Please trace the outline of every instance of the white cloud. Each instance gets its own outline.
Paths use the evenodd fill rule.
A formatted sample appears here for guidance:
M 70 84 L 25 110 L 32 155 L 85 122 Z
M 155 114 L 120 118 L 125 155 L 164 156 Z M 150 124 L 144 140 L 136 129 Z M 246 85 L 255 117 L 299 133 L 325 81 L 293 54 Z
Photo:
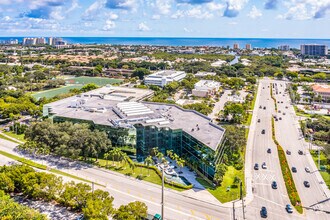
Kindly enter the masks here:
M 284 5 L 288 10 L 285 14 L 281 14 L 277 17 L 280 18 L 290 20 L 300 20 L 315 19 L 324 18 L 330 11 L 330 0 L 289 0 L 284 3 Z
M 152 16 L 152 19 L 155 20 L 159 20 L 160 19 L 160 15 L 156 14 Z
M 71 7 L 65 12 L 68 13 L 75 10 L 76 9 L 80 7 L 78 1 L 79 0 L 73 0 L 72 3 Z
M 111 20 L 106 20 L 106 22 L 102 29 L 102 30 L 107 31 L 113 30 L 116 26 L 115 22 Z
M 171 18 L 176 19 L 184 17 L 184 11 L 181 10 L 177 10 L 171 17 Z
M 184 27 L 183 30 L 188 33 L 191 33 L 193 31 L 191 29 Z
M 185 11 L 181 10 L 177 10 L 171 17 L 171 18 L 176 19 L 184 17 L 188 17 L 200 19 L 208 19 L 213 17 L 213 14 L 209 12 L 206 10 L 202 10 L 202 7 L 200 6 L 195 6 L 197 7 L 193 7 L 190 9 Z
M 142 32 L 146 31 L 150 31 L 151 29 L 146 25 L 147 24 L 143 22 L 138 25 L 138 30 Z
M 253 6 L 251 10 L 248 14 L 248 18 L 249 17 L 253 19 L 257 18 L 262 16 L 262 12 L 255 7 L 257 6 Z
M 98 15 L 100 10 L 103 8 L 104 8 L 106 2 L 104 1 L 106 0 L 99 0 L 95 2 L 86 9 L 82 16 L 84 20 L 85 19 L 88 20 L 92 20 Z
M 226 0 L 226 4 L 227 4 L 226 8 L 223 14 L 223 16 L 231 18 L 236 17 L 237 17 L 239 13 L 243 8 L 248 1 L 249 0 Z
M 8 16 L 6 16 L 1 19 L 4 21 L 10 21 L 12 19 Z
M 50 18 L 52 18 L 56 20 L 63 20 L 65 18 L 62 14 L 62 7 L 56 7 L 50 14 Z
M 107 12 L 106 17 L 108 17 L 108 19 L 113 20 L 117 20 L 119 18 L 118 14 L 116 14 L 112 12 L 109 13 L 108 14 Z
M 225 7 L 224 5 L 219 3 L 220 4 L 218 4 L 214 2 L 209 2 L 211 3 L 207 3 L 206 6 L 210 11 L 218 11 L 224 8 Z
M 165 15 L 169 14 L 171 10 L 171 5 L 173 1 L 171 0 L 156 0 L 155 3 L 156 10 L 160 13 L 160 14 Z

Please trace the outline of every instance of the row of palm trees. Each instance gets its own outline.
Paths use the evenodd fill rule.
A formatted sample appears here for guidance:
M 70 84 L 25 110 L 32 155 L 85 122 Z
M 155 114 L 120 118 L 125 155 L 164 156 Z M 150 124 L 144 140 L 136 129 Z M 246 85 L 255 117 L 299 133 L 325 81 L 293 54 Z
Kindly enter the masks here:
M 108 152 L 104 154 L 104 159 L 106 159 L 106 167 L 108 167 L 108 162 L 109 158 L 111 160 L 112 158 L 113 166 L 117 166 L 115 164 L 115 161 L 122 162 L 125 164 L 127 163 L 132 171 L 134 172 L 135 166 L 134 162 L 129 158 L 127 154 L 120 150 L 122 149 L 118 148 L 114 148 Z

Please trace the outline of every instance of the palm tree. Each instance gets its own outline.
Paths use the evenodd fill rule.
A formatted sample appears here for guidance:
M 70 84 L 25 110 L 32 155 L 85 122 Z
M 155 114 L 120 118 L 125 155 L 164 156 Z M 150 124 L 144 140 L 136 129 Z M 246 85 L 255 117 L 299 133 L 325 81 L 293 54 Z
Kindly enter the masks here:
M 150 153 L 152 156 L 156 156 L 159 152 L 158 147 L 153 147 L 155 148 L 152 148 Z
M 108 167 L 108 161 L 110 154 L 111 153 L 105 153 L 104 155 L 104 159 L 106 159 L 106 167 Z
M 164 155 L 162 154 L 164 153 L 158 152 L 156 156 L 157 157 L 159 161 L 161 161 Z
M 181 158 L 179 158 L 177 162 L 177 164 L 180 168 L 180 173 L 182 173 L 181 169 L 182 169 L 185 163 L 185 160 Z
M 149 175 L 149 170 L 150 172 L 149 167 L 153 162 L 152 157 L 150 155 L 144 160 L 144 164 L 146 164 L 148 168 L 148 177 Z
M 128 164 L 134 174 L 135 165 L 133 161 L 126 155 L 124 157 L 125 159 L 124 160 L 128 162 Z
M 173 150 L 167 150 L 166 153 L 168 157 L 172 159 L 173 154 Z

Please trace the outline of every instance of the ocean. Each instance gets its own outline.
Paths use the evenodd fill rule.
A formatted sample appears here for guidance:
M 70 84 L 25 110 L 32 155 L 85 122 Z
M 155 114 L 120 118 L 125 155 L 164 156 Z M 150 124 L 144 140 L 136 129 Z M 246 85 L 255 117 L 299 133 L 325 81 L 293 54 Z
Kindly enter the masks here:
M 280 45 L 288 45 L 292 48 L 300 48 L 300 44 L 324 44 L 330 46 L 330 39 L 282 39 L 260 38 L 176 38 L 154 37 L 63 37 L 63 41 L 64 40 L 71 44 L 101 44 L 124 45 L 144 45 L 167 46 L 228 46 L 233 47 L 233 43 L 238 43 L 242 49 L 247 44 L 251 44 L 253 48 L 276 48 Z M 0 41 L 12 39 L 17 39 L 22 42 L 23 37 L 0 37 Z

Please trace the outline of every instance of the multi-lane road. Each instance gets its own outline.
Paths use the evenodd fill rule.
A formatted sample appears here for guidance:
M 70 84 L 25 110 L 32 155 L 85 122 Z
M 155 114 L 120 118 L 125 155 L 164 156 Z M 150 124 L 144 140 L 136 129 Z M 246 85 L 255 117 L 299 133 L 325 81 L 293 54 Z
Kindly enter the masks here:
M 256 102 L 250 130 L 246 156 L 246 182 L 247 194 L 245 212 L 245 219 L 260 219 L 260 210 L 263 205 L 268 209 L 268 219 L 329 219 L 330 215 L 322 211 L 326 210 L 330 211 L 328 191 L 323 185 L 319 183 L 316 168 L 310 159 L 310 154 L 298 155 L 298 149 L 304 149 L 305 144 L 303 140 L 299 138 L 299 134 L 293 108 L 287 95 L 283 96 L 285 87 L 285 81 L 273 81 L 264 78 L 259 84 Z M 115 199 L 115 206 L 137 200 L 145 202 L 151 213 L 160 213 L 160 187 L 156 185 L 127 177 L 117 173 L 74 163 L 69 166 L 43 161 L 49 165 L 66 172 L 104 185 L 103 189 L 109 191 Z M 188 194 L 166 189 L 165 196 L 165 219 L 229 219 L 243 219 L 243 210 L 239 202 L 235 202 L 235 212 L 230 204 L 222 204 L 206 201 L 202 198 L 192 197 Z M 276 137 L 284 149 L 291 150 L 292 154 L 287 156 L 289 165 L 297 168 L 298 172 L 293 174 L 296 185 L 304 207 L 304 214 L 299 214 L 295 211 L 291 215 L 286 212 L 285 205 L 290 203 L 282 176 L 276 147 L 271 136 L 271 118 L 275 114 L 274 103 L 270 95 L 270 82 L 276 83 L 281 94 L 275 95 L 276 99 L 284 102 L 278 104 L 278 109 L 287 114 L 281 113 L 282 120 L 276 121 Z M 13 150 L 16 144 L 0 139 L 0 149 L 13 154 L 18 154 Z M 311 184 L 311 188 L 306 188 L 302 185 L 304 180 L 308 180 Z M 272 189 L 271 184 L 273 180 L 277 182 L 277 189 Z M 311 173 L 305 173 L 305 166 L 311 167 Z M 254 163 L 259 163 L 259 170 L 254 170 Z M 267 164 L 267 169 L 262 168 L 263 161 Z M 266 152 L 269 147 L 271 153 Z M 261 133 L 265 128 L 265 134 Z

